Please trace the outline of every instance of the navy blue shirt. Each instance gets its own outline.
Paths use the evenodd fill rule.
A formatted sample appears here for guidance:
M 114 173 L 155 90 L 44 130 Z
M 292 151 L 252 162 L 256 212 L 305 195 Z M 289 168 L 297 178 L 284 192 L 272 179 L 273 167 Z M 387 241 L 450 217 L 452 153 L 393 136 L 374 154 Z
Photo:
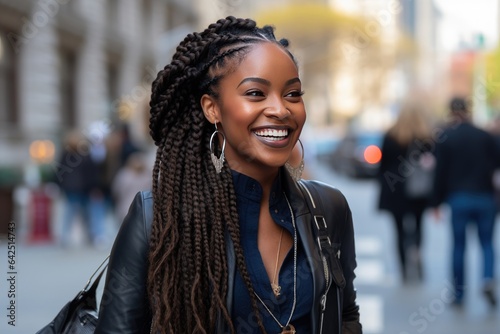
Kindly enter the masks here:
M 292 312 L 294 288 L 294 253 L 292 247 L 286 256 L 278 274 L 281 291 L 280 296 L 275 297 L 272 291 L 269 279 L 260 254 L 257 240 L 262 188 L 257 181 L 247 176 L 233 171 L 233 176 L 240 222 L 241 244 L 244 254 L 247 268 L 255 291 L 280 323 L 285 326 Z M 312 308 L 313 290 L 312 273 L 299 238 L 297 244 L 297 275 L 296 306 L 290 324 L 294 326 L 298 333 L 311 333 L 311 324 L 310 313 Z M 260 333 L 252 308 L 249 294 L 245 284 L 239 272 L 235 275 L 232 319 L 236 332 L 240 334 L 255 333 Z M 270 213 L 275 223 L 285 228 L 293 238 L 294 232 L 290 210 L 281 185 L 281 178 L 279 175 L 273 184 L 269 203 Z M 281 333 L 281 328 L 261 303 L 257 301 L 265 329 L 269 333 Z

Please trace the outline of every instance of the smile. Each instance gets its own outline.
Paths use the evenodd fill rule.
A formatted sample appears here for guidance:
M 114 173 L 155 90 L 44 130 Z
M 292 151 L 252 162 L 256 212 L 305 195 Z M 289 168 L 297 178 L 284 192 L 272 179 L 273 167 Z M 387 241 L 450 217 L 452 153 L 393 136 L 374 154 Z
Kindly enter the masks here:
M 287 129 L 261 129 L 253 132 L 259 137 L 265 138 L 266 140 L 277 141 L 283 140 L 287 138 L 289 134 L 289 130 Z

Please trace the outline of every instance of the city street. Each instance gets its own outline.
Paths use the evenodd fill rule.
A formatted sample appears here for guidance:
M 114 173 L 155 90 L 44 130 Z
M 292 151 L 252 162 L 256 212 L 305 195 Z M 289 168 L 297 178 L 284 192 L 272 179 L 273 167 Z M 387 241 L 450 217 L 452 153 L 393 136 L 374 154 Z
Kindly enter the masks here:
M 261 180 L 265 197 L 275 166 L 288 162 L 296 172 L 301 170 L 300 152 L 305 163 L 304 179 L 315 179 L 338 188 L 348 201 L 353 217 L 357 264 L 355 284 L 364 334 L 500 334 L 500 304 L 495 308 L 490 282 L 500 302 L 500 212 L 496 217 L 496 229 L 492 230 L 493 203 L 486 194 L 500 189 L 500 0 L 463 1 L 445 0 L 332 0 L 328 1 L 156 0 L 125 1 L 81 0 L 0 0 L 0 334 L 33 334 L 51 322 L 64 306 L 80 293 L 98 266 L 107 258 L 135 190 L 154 187 L 170 197 L 155 209 L 176 208 L 173 217 L 192 217 L 208 224 L 221 214 L 204 214 L 204 207 L 216 208 L 225 215 L 243 211 L 245 228 L 253 206 L 240 199 L 212 195 L 215 182 L 200 161 L 210 154 L 217 173 L 222 163 Z M 461 261 L 464 220 L 451 228 L 449 207 L 423 212 L 422 233 L 412 240 L 422 240 L 421 250 L 409 247 L 407 262 L 417 264 L 409 276 L 401 275 L 397 236 L 403 235 L 405 210 L 422 212 L 425 200 L 408 204 L 406 198 L 429 196 L 433 187 L 444 196 L 457 195 L 453 212 L 485 213 L 480 230 L 485 252 L 485 261 L 475 224 L 467 227 L 463 305 L 456 306 L 452 272 L 453 232 L 456 238 L 455 262 Z M 286 212 L 279 206 L 258 216 L 262 263 L 248 272 L 259 280 L 266 270 L 274 289 L 281 289 L 280 263 L 298 251 L 297 240 L 271 224 Z M 205 280 L 213 266 L 217 277 L 224 254 L 217 256 L 213 243 L 199 237 L 202 223 L 193 228 L 182 226 L 158 237 L 161 246 L 180 236 L 184 246 L 173 261 L 196 259 L 185 264 L 202 269 Z M 308 309 L 299 278 L 293 304 L 298 309 L 282 328 L 300 326 L 299 311 Z M 188 319 L 177 319 L 174 328 L 191 328 L 201 314 L 188 314 L 193 308 L 181 306 Z M 382 184 L 385 212 L 378 209 L 380 185 L 373 176 L 379 172 L 390 179 Z M 495 245 L 494 283 L 481 279 L 492 274 L 490 235 Z M 169 286 L 188 281 L 177 270 Z M 187 297 L 167 299 L 171 307 L 191 300 Z M 224 240 L 216 221 L 212 240 Z M 191 304 L 206 303 L 205 296 L 192 295 Z M 326 313 L 311 321 L 332 317 L 329 298 Z M 247 189 L 241 181 L 242 198 L 259 188 Z M 96 291 L 99 305 L 105 279 Z M 242 231 L 242 239 L 255 233 Z
M 500 327 L 500 310 L 490 311 L 480 292 L 480 251 L 475 232 L 472 228 L 468 241 L 466 305 L 461 311 L 451 307 L 451 287 L 448 275 L 449 264 L 450 230 L 446 215 L 437 223 L 431 215 L 426 215 L 424 230 L 424 283 L 403 285 L 399 279 L 391 221 L 389 216 L 376 210 L 377 184 L 372 180 L 350 180 L 335 174 L 323 166 L 307 166 L 309 174 L 314 178 L 336 186 L 345 194 L 351 206 L 355 227 L 358 264 L 356 284 L 361 308 L 361 318 L 365 333 L 404 334 L 422 333 L 437 334 L 455 333 L 474 334 L 497 334 Z M 64 250 L 54 244 L 36 245 L 27 244 L 20 237 L 16 242 L 15 274 L 10 274 L 7 252 L 7 242 L 3 239 L 0 244 L 0 266 L 2 274 L 0 289 L 0 308 L 3 312 L 0 324 L 0 333 L 11 334 L 32 334 L 49 322 L 66 302 L 73 298 L 85 284 L 87 279 L 109 252 L 109 248 L 97 250 L 81 245 Z M 15 302 L 15 326 L 9 325 L 11 320 L 9 306 Z M 500 233 L 497 227 L 495 239 L 498 253 L 500 246 Z M 12 286 L 11 277 L 14 283 L 15 297 L 9 295 Z M 110 226 L 110 234 L 114 231 Z

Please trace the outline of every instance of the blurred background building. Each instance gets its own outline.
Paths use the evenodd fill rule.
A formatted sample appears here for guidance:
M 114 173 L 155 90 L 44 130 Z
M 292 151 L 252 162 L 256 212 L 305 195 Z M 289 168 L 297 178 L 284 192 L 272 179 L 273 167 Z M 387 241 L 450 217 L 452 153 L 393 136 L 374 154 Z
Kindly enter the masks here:
M 147 137 L 147 118 L 145 114 L 150 86 L 158 71 L 167 61 L 168 55 L 187 29 L 192 31 L 198 17 L 186 1 L 145 0 L 141 1 L 95 0 L 47 0 L 41 1 L 25 0 L 15 1 L 1 0 L 0 8 L 0 176 L 2 215 L 2 226 L 12 218 L 13 212 L 4 208 L 12 207 L 12 188 L 25 182 L 27 171 L 34 165 L 50 164 L 60 155 L 62 139 L 67 131 L 77 129 L 90 140 L 94 137 L 103 137 L 121 122 L 135 121 L 132 132 L 137 141 L 145 141 Z
M 151 148 L 147 131 L 149 88 L 157 73 L 169 60 L 176 45 L 188 32 L 201 29 L 218 18 L 230 15 L 255 18 L 259 24 L 271 24 L 277 27 L 276 35 L 290 39 L 293 52 L 297 55 L 306 92 L 305 99 L 308 110 L 308 125 L 303 136 L 312 152 L 319 150 L 321 143 L 330 140 L 336 141 L 350 131 L 381 132 L 396 118 L 400 101 L 410 94 L 421 96 L 428 104 L 437 118 L 441 117 L 448 97 L 455 94 L 467 95 L 474 104 L 476 119 L 484 124 L 495 116 L 500 105 L 500 79 L 498 37 L 500 9 L 496 1 L 481 0 L 497 6 L 491 8 L 497 24 L 494 33 L 466 29 L 470 24 L 452 10 L 465 6 L 445 0 L 323 0 L 310 1 L 292 0 L 269 1 L 217 0 L 22 0 L 16 1 L 0 0 L 0 201 L 3 207 L 12 207 L 14 188 L 43 179 L 45 174 L 38 175 L 37 169 L 52 170 L 62 149 L 62 139 L 67 131 L 77 129 L 89 139 L 104 137 L 123 124 L 129 125 L 131 138 L 138 146 Z M 2 218 L 3 224 L 14 216 L 13 211 L 5 209 Z
M 155 151 L 148 134 L 149 88 L 158 71 L 168 63 L 178 43 L 190 32 L 204 29 L 208 24 L 228 15 L 255 18 L 259 25 L 270 24 L 276 27 L 276 36 L 290 39 L 290 46 L 299 63 L 308 118 L 302 135 L 310 177 L 338 186 L 349 200 L 355 223 L 358 264 L 357 277 L 363 324 L 366 333 L 494 333 L 499 327 L 498 313 L 489 313 L 482 301 L 476 298 L 465 313 L 450 312 L 440 297 L 446 289 L 449 227 L 445 224 L 427 224 L 425 253 L 427 276 L 423 287 L 398 286 L 389 220 L 374 209 L 378 190 L 372 177 L 377 171 L 381 136 L 397 117 L 403 100 L 413 96 L 427 106 L 437 124 L 445 118 L 449 97 L 462 95 L 471 102 L 475 123 L 487 128 L 500 114 L 500 0 L 132 0 L 0 0 L 0 245 L 4 245 L 9 222 L 15 222 L 20 260 L 19 290 L 20 320 L 16 333 L 31 333 L 45 324 L 80 285 L 110 247 L 78 247 L 62 252 L 57 242 L 62 229 L 65 199 L 56 175 L 74 171 L 81 158 L 91 155 L 109 163 L 99 174 L 110 183 L 120 168 L 126 165 L 124 156 L 139 150 L 151 157 Z M 76 161 L 65 161 L 61 158 L 67 133 L 80 134 Z M 135 160 L 126 171 L 132 181 L 139 181 L 151 171 L 147 163 Z M 105 221 L 110 242 L 119 225 L 119 214 L 108 211 Z M 0 332 L 12 332 L 10 327 L 2 321 Z M 364 178 L 349 178 L 335 171 L 346 171 L 350 175 Z M 432 319 L 421 313 L 422 308 L 431 311 Z M 49 247 L 43 248 L 33 241 L 43 241 Z M 81 228 L 72 236 L 82 237 Z
M 165 62 L 165 47 L 159 46 L 159 41 L 181 25 L 189 24 L 196 21 L 195 13 L 181 1 L 146 0 L 142 1 L 116 1 L 49 0 L 45 1 L 0 1 L 1 61 L 1 101 L 0 114 L 2 143 L 0 153 L 9 160 L 2 163 L 22 164 L 30 159 L 26 144 L 39 139 L 50 139 L 55 141 L 67 128 L 87 128 L 94 122 L 117 117 L 125 118 L 129 116 L 121 103 L 128 103 L 132 108 L 147 97 L 148 86 L 155 77 L 159 66 Z

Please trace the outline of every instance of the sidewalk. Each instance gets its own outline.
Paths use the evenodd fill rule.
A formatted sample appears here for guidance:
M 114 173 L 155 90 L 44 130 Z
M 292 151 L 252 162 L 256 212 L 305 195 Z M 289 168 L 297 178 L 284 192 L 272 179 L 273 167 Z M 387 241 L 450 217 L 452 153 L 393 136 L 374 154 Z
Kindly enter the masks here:
M 33 334 L 39 329 L 51 321 L 64 304 L 73 298 L 85 285 L 89 277 L 109 253 L 110 248 L 99 250 L 88 247 L 77 247 L 70 249 L 63 249 L 55 245 L 41 245 L 33 246 L 20 243 L 16 244 L 16 260 L 14 275 L 8 274 L 7 259 L 7 242 L 3 239 L 0 243 L 0 258 L 2 277 L 2 282 L 6 281 L 9 277 L 13 277 L 15 295 L 10 298 L 8 293 L 9 287 L 5 284 L 1 284 L 0 310 L 2 310 L 0 325 L 0 333 L 11 334 Z M 8 308 L 9 303 L 15 303 L 15 326 L 9 325 Z
M 74 297 L 85 285 L 88 279 L 110 252 L 112 244 L 119 226 L 110 211 L 106 217 L 105 226 L 107 239 L 107 243 L 97 248 L 87 244 L 81 222 L 74 223 L 71 238 L 71 245 L 65 248 L 61 247 L 59 242 L 64 206 L 64 202 L 60 196 L 56 196 L 51 207 L 51 223 L 50 228 L 52 241 L 30 242 L 31 231 L 27 207 L 18 207 L 15 238 L 10 242 L 6 239 L 0 239 L 0 271 L 1 275 L 0 294 L 0 334 L 33 334 L 52 320 L 63 306 Z M 8 310 L 11 304 L 15 304 L 15 310 Z M 103 283 L 97 293 L 101 296 Z M 15 258 L 8 250 L 15 250 Z M 11 269 L 9 261 L 15 265 Z

